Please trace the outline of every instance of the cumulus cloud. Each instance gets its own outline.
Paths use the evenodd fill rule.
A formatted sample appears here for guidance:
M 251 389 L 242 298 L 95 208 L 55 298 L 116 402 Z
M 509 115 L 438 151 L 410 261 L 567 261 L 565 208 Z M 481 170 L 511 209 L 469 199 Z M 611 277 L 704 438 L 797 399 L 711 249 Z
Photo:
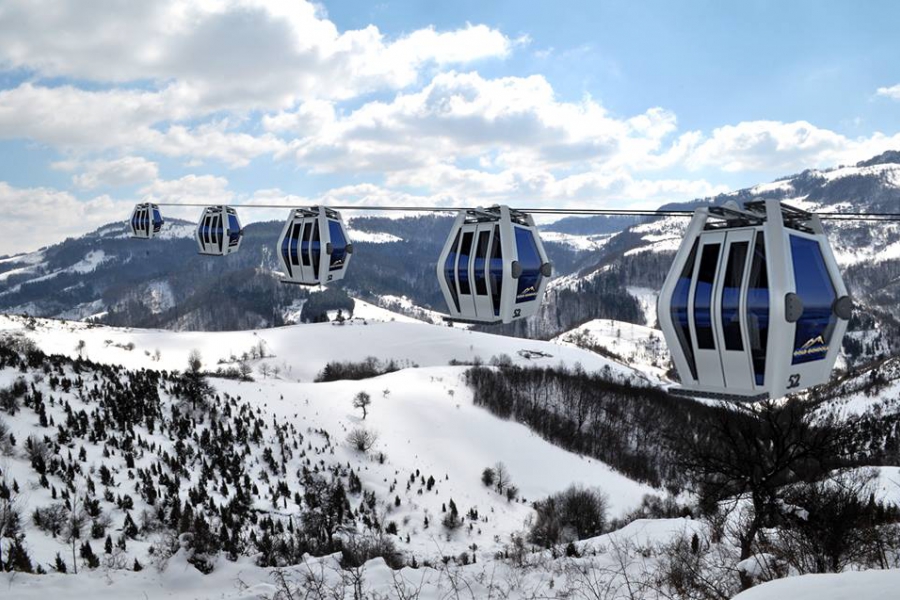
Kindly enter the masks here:
M 806 168 L 833 166 L 839 164 L 851 164 L 900 145 L 900 134 L 887 136 L 877 132 L 870 136 L 852 139 L 830 130 L 817 127 L 805 121 L 799 121 L 787 123 L 776 121 L 749 121 L 714 129 L 710 137 L 700 140 L 694 140 L 693 145 L 685 154 L 685 163 L 692 168 L 715 167 L 729 172 L 750 171 L 787 171 Z
M 75 161 L 63 161 L 52 166 L 65 170 L 73 170 L 80 169 L 81 171 L 73 176 L 72 181 L 76 187 L 84 189 L 93 189 L 99 187 L 116 187 L 133 185 L 156 179 L 158 175 L 158 164 L 141 157 L 128 156 L 117 159 L 87 161 L 80 164 Z
M 317 171 L 393 171 L 417 168 L 426 165 L 495 153 L 494 162 L 506 166 L 558 166 L 576 163 L 636 163 L 635 158 L 655 152 L 664 146 L 664 140 L 676 127 L 675 115 L 658 107 L 629 118 L 619 118 L 608 113 L 599 103 L 588 97 L 576 102 L 559 101 L 548 81 L 540 75 L 487 79 L 475 72 L 461 73 L 451 71 L 437 74 L 421 91 L 399 93 L 391 102 L 371 101 L 346 115 L 336 115 L 332 107 L 320 104 L 302 105 L 293 113 L 283 112 L 265 121 L 267 129 L 296 131 L 298 137 L 291 141 L 288 153 L 301 164 Z
M 882 87 L 878 88 L 876 94 L 880 96 L 886 97 L 895 100 L 900 100 L 900 84 L 899 84 L 888 87 Z
M 287 107 L 301 98 L 348 98 L 373 90 L 403 87 L 415 82 L 420 68 L 427 64 L 455 64 L 508 55 L 516 41 L 485 25 L 469 25 L 460 29 L 440 32 L 430 28 L 416 31 L 398 39 L 388 39 L 374 26 L 341 32 L 310 2 L 294 0 L 235 0 L 136 2 L 117 0 L 102 3 L 46 0 L 8 0 L 0 10 L 0 62 L 14 68 L 32 69 L 49 76 L 118 83 L 136 81 L 181 82 L 209 109 Z
M 174 84 L 159 92 L 127 90 L 88 91 L 67 85 L 49 88 L 25 83 L 15 88 L 0 92 L 0 138 L 32 140 L 61 149 L 85 153 L 109 150 L 157 152 L 171 157 L 215 158 L 232 167 L 244 166 L 257 156 L 284 151 L 286 144 L 271 134 L 254 135 L 233 130 L 228 118 L 191 126 L 176 123 L 193 116 L 196 105 L 195 98 L 182 87 Z
M 665 202 L 688 200 L 713 195 L 727 191 L 727 186 L 713 184 L 703 179 L 648 179 L 636 177 L 624 168 L 601 171 L 591 171 L 558 177 L 549 171 L 540 169 L 509 169 L 499 172 L 487 172 L 476 169 L 463 169 L 447 165 L 441 165 L 416 171 L 392 174 L 386 181 L 387 186 L 432 189 L 440 189 L 446 196 L 456 199 L 451 204 L 480 202 L 485 203 L 501 202 L 540 207 L 584 207 L 588 203 L 593 207 L 621 207 L 624 203 L 631 207 L 654 208 Z
M 120 201 L 104 195 L 81 201 L 68 192 L 41 187 L 33 188 L 22 188 L 14 187 L 5 182 L 0 182 L 0 203 L 4 208 L 4 235 L 0 237 L 0 255 L 32 250 L 61 241 L 68 236 L 79 235 L 117 219 L 112 215 L 122 215 L 121 220 L 125 222 L 132 208 L 129 202 Z

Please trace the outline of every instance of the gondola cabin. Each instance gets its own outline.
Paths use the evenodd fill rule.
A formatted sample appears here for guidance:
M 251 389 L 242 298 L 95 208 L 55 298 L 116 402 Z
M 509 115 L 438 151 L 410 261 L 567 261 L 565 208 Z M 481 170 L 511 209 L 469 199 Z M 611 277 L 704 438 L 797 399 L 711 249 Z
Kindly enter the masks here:
M 534 315 L 540 306 L 552 269 L 531 216 L 503 205 L 486 208 L 460 210 L 438 260 L 437 277 L 449 310 L 446 320 L 473 323 L 504 323 Z
M 353 249 L 340 214 L 323 206 L 316 207 L 295 209 L 286 222 L 278 243 L 279 255 L 284 275 L 282 282 L 313 286 L 333 282 L 343 278 L 349 264 Z
M 195 239 L 198 245 L 199 253 L 205 255 L 224 256 L 238 251 L 242 240 L 243 234 L 240 221 L 234 208 L 222 205 L 204 208 L 195 233 Z
M 829 381 L 852 311 L 852 304 L 818 216 L 770 200 L 747 202 L 742 209 L 732 202 L 720 207 L 703 207 L 696 210 L 660 293 L 658 304 L 658 319 L 680 378 L 680 385 L 672 390 L 674 394 L 740 401 L 754 401 L 781 397 Z
M 131 233 L 133 238 L 142 239 L 151 239 L 159 234 L 164 223 L 158 205 L 150 203 L 140 203 L 135 206 L 130 222 Z

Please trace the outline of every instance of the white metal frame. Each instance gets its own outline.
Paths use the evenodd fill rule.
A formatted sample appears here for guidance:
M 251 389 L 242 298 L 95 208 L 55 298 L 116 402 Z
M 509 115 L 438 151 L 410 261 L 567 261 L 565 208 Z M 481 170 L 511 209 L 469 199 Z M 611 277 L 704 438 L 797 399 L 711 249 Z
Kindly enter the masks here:
M 140 203 L 136 204 L 129 222 L 129 226 L 133 238 L 140 239 L 151 239 L 155 237 L 159 234 L 154 225 L 154 211 L 159 213 L 159 208 L 157 204 L 151 203 Z M 144 215 L 146 215 L 147 229 L 139 226 L 138 224 Z M 160 213 L 161 220 L 160 227 L 160 232 L 164 221 Z
M 218 205 L 205 208 L 200 217 L 195 233 L 195 240 L 198 245 L 199 253 L 205 255 L 224 256 L 238 251 L 242 242 L 243 234 L 239 218 L 235 209 L 224 205 Z M 229 216 L 234 216 L 238 223 L 238 240 L 235 245 L 231 245 L 230 240 L 233 233 Z M 215 219 L 222 219 L 221 228 L 222 234 L 220 237 L 215 231 L 204 232 L 204 224 L 212 228 Z M 206 224 L 208 218 L 210 223 Z
M 340 213 L 322 206 L 316 206 L 308 208 L 299 208 L 292 211 L 286 222 L 278 239 L 277 251 L 283 274 L 282 282 L 312 286 L 330 283 L 341 279 L 345 276 L 353 251 L 353 246 Z M 345 253 L 340 265 L 331 266 L 334 251 L 329 222 L 336 222 L 340 227 L 346 242 Z M 312 239 L 316 223 L 318 227 L 320 249 L 318 270 L 313 268 L 312 259 Z M 291 237 L 296 227 L 298 235 L 296 253 L 290 253 Z M 302 249 L 304 243 L 308 244 L 308 254 L 304 257 Z M 288 253 L 285 257 L 284 244 L 287 239 L 288 245 Z
M 839 353 L 849 320 L 837 316 L 825 358 L 800 364 L 792 364 L 795 347 L 796 322 L 787 322 L 786 297 L 797 293 L 790 241 L 792 235 L 818 242 L 837 300 L 846 297 L 848 293 L 824 231 L 817 216 L 808 214 L 803 223 L 812 233 L 786 226 L 782 205 L 776 200 L 765 200 L 765 213 L 758 211 L 751 215 L 765 220 L 760 224 L 747 226 L 708 228 L 710 212 L 705 206 L 696 210 L 661 290 L 657 307 L 657 316 L 681 382 L 674 390 L 687 395 L 739 400 L 776 398 L 827 382 Z M 769 316 L 765 368 L 762 385 L 757 385 L 754 375 L 749 336 L 747 297 L 748 285 L 757 232 L 764 232 L 769 302 Z M 749 241 L 742 280 L 739 308 L 743 351 L 726 350 L 721 312 L 724 277 L 732 242 Z M 694 317 L 697 277 L 704 244 L 720 243 L 719 263 L 712 293 L 712 323 L 716 350 L 705 350 L 698 347 Z M 672 300 L 679 278 L 686 265 L 695 242 L 698 244 L 688 298 L 688 316 L 691 350 L 694 354 L 697 377 L 692 376 L 688 357 L 681 346 L 672 313 Z
M 536 314 L 542 301 L 546 286 L 552 273 L 549 261 L 532 217 L 523 213 L 515 213 L 515 217 L 508 206 L 495 206 L 487 209 L 468 209 L 460 210 L 452 226 L 436 265 L 437 278 L 448 308 L 447 320 L 460 322 L 483 323 L 507 323 Z M 516 302 L 518 274 L 514 273 L 519 259 L 515 236 L 516 227 L 525 229 L 532 234 L 541 264 L 541 277 L 534 298 L 526 301 Z M 495 237 L 499 233 L 502 256 L 502 271 L 499 314 L 495 314 L 493 288 L 490 275 L 491 258 Z M 476 265 L 479 236 L 488 232 L 488 244 L 484 259 L 483 270 L 487 294 L 478 294 Z M 461 255 L 459 251 L 468 232 L 473 236 L 469 244 L 468 264 L 466 270 L 469 286 L 469 291 L 465 294 L 458 277 Z M 456 253 L 450 269 L 453 274 L 452 281 L 447 281 L 445 271 L 451 252 Z

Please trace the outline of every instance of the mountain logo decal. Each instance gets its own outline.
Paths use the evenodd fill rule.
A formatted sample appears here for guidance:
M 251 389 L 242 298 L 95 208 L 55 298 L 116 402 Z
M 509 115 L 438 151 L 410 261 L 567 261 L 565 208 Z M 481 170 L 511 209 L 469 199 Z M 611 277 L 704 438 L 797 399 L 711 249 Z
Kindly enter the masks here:
M 795 358 L 810 357 L 814 357 L 814 355 L 821 355 L 827 353 L 829 348 L 824 339 L 824 335 L 821 335 L 811 338 L 798 348 L 795 348 L 793 355 Z M 808 360 L 815 360 L 822 357 L 821 356 L 813 358 L 808 358 Z
M 818 337 L 812 338 L 805 343 L 800 349 L 808 349 L 814 346 L 819 345 L 825 345 L 824 337 L 820 334 Z

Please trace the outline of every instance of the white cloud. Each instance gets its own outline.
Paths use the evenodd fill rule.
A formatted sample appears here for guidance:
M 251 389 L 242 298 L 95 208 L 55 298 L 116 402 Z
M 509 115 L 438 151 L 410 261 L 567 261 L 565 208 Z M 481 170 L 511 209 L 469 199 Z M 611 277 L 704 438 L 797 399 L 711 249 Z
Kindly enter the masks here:
M 830 130 L 817 127 L 805 121 L 787 123 L 776 121 L 748 121 L 715 129 L 710 137 L 702 140 L 694 140 L 685 157 L 686 165 L 691 168 L 715 167 L 730 172 L 753 171 L 779 171 L 787 173 L 792 170 L 850 164 L 900 146 L 900 135 L 886 136 L 877 132 L 868 137 L 852 139 Z
M 46 0 L 7 0 L 0 10 L 0 64 L 35 70 L 44 75 L 116 83 L 134 81 L 181 82 L 209 109 L 287 107 L 304 98 L 349 98 L 372 90 L 403 87 L 414 83 L 422 66 L 465 63 L 486 58 L 507 56 L 516 42 L 496 30 L 480 24 L 450 31 L 420 30 L 390 41 L 374 26 L 342 32 L 311 3 L 297 0 L 231 0 L 136 2 L 125 0 L 98 3 Z
M 233 167 L 244 166 L 257 156 L 283 151 L 286 144 L 271 134 L 255 135 L 231 130 L 232 123 L 226 119 L 194 126 L 171 123 L 191 117 L 196 111 L 196 101 L 184 88 L 174 84 L 159 92 L 124 90 L 119 89 L 97 92 L 83 90 L 69 85 L 51 88 L 25 83 L 15 88 L 0 92 L 0 138 L 28 139 L 69 151 L 92 152 L 114 149 L 124 153 L 134 151 L 157 152 L 171 157 L 216 158 Z
M 132 185 L 156 179 L 158 175 L 158 165 L 141 157 L 127 156 L 117 159 L 88 161 L 82 164 L 71 161 L 65 161 L 51 166 L 65 170 L 81 169 L 80 173 L 75 174 L 72 179 L 74 186 L 84 189 L 93 189 L 99 187 L 115 187 Z
M 80 200 L 67 192 L 42 187 L 34 188 L 16 188 L 0 180 L 0 203 L 4 208 L 4 235 L 0 237 L 0 255 L 20 252 L 59 242 L 69 236 L 76 236 L 115 220 L 125 221 L 131 213 L 131 203 L 117 200 L 105 195 L 86 200 Z
M 878 88 L 876 94 L 880 96 L 886 97 L 895 100 L 900 100 L 900 84 L 899 84 L 888 87 L 882 87 Z
M 372 101 L 347 115 L 336 115 L 331 107 L 320 105 L 301 105 L 295 113 L 281 113 L 265 122 L 270 130 L 289 129 L 299 132 L 299 137 L 291 142 L 290 152 L 300 164 L 318 171 L 396 171 L 465 158 L 483 158 L 486 153 L 496 153 L 495 163 L 506 166 L 568 166 L 579 163 L 604 164 L 622 164 L 630 161 L 635 168 L 641 168 L 637 158 L 656 152 L 664 146 L 664 140 L 676 127 L 675 115 L 657 107 L 627 119 L 613 117 L 598 103 L 588 97 L 578 102 L 559 101 L 546 78 L 539 76 L 486 79 L 476 73 L 439 73 L 421 91 L 398 94 L 391 102 Z M 316 127 L 306 127 L 314 114 Z
M 713 184 L 705 180 L 675 179 L 648 179 L 636 178 L 627 169 L 614 169 L 603 171 L 592 171 L 558 177 L 549 171 L 540 169 L 508 169 L 494 174 L 475 169 L 461 169 L 446 164 L 417 170 L 392 174 L 385 182 L 390 187 L 403 187 L 439 190 L 459 203 L 490 203 L 499 202 L 540 207 L 585 207 L 588 201 L 592 207 L 611 207 L 656 208 L 663 202 L 681 201 L 718 194 L 729 190 L 726 186 Z

